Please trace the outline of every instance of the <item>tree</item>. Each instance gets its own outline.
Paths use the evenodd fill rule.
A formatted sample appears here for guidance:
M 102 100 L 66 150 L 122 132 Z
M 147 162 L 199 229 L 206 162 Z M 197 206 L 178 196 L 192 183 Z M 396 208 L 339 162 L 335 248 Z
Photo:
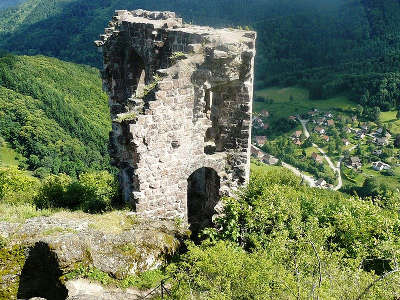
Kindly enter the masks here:
M 361 146 L 361 144 L 358 144 L 356 148 L 356 150 L 355 152 L 358 156 L 362 156 L 364 152 Z
M 390 189 L 386 183 L 379 180 L 378 178 L 374 177 L 369 177 L 365 179 L 365 180 L 362 187 L 362 192 L 364 197 L 368 196 L 375 197 L 380 197 L 384 196 L 389 197 L 391 196 L 391 192 Z
M 339 138 L 338 137 L 335 141 L 335 150 L 339 153 L 343 152 L 342 151 L 342 147 L 344 146 L 343 141 Z
M 361 117 L 363 114 L 364 110 L 363 106 L 359 105 L 357 105 L 356 108 L 356 113 L 358 117 Z
M 400 148 L 400 134 L 397 134 L 394 141 L 394 145 L 396 148 Z
M 335 144 L 332 140 L 330 143 L 329 141 L 328 148 L 328 153 L 329 155 L 333 155 L 336 148 Z
M 37 179 L 31 176 L 26 172 L 19 169 L 15 167 L 0 167 L 0 202 L 4 202 L 14 204 L 14 205 L 20 202 L 32 202 L 34 197 L 37 193 L 37 191 L 40 185 L 40 181 Z
M 388 131 L 387 126 L 385 123 L 382 128 L 382 134 L 383 136 L 386 135 Z
M 313 147 L 312 146 L 312 140 L 310 136 L 309 138 L 305 139 L 304 143 L 301 145 L 305 148 Z
M 381 111 L 379 107 L 377 106 L 375 106 L 372 110 L 371 114 L 370 116 L 373 121 L 378 121 L 380 119 L 380 115 Z

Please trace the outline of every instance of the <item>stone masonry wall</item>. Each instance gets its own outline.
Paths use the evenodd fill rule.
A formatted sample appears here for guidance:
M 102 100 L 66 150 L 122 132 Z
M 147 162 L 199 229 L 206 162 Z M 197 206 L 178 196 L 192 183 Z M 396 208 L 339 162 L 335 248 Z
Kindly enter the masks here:
M 188 220 L 188 201 L 195 201 L 188 194 L 188 180 L 195 171 L 204 168 L 215 171 L 220 182 L 214 186 L 219 189 L 217 196 L 207 200 L 215 209 L 221 196 L 228 195 L 247 182 L 249 177 L 251 122 L 255 46 L 256 32 L 230 29 L 216 29 L 185 24 L 171 12 L 125 11 L 117 11 L 105 32 L 96 43 L 104 54 L 103 85 L 109 96 L 110 109 L 113 122 L 110 138 L 110 152 L 114 163 L 120 170 L 120 180 L 125 200 L 134 203 L 138 213 L 147 217 L 172 219 L 178 217 Z

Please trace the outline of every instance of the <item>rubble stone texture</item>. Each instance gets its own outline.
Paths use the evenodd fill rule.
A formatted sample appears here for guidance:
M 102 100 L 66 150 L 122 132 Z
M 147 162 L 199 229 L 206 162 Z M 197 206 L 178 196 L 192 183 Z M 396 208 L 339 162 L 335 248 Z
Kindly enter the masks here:
M 113 123 L 110 138 L 110 151 L 113 162 L 120 170 L 120 178 L 124 199 L 134 204 L 138 213 L 146 217 L 173 219 L 179 217 L 193 223 L 209 222 L 219 206 L 221 196 L 228 195 L 248 181 L 250 164 L 250 144 L 256 32 L 232 29 L 217 29 L 186 24 L 172 12 L 152 12 L 141 10 L 130 11 L 120 10 L 115 15 L 99 41 L 95 42 L 104 55 L 104 67 L 102 74 L 104 89 L 109 95 L 109 102 Z

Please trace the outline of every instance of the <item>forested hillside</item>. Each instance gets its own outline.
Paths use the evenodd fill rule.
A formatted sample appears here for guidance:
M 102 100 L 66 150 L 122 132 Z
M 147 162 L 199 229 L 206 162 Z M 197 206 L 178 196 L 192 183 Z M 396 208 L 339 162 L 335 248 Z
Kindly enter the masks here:
M 148 1 L 138 0 L 129 1 L 117 0 L 93 0 L 89 1 L 77 0 L 29 0 L 18 9 L 11 9 L 0 14 L 0 48 L 23 54 L 42 54 L 76 62 L 100 66 L 101 62 L 100 55 L 93 51 L 93 42 L 102 31 L 116 9 L 131 9 L 141 8 L 151 10 L 168 10 L 175 11 L 180 15 L 184 17 L 186 22 L 191 22 L 202 25 L 225 26 L 251 25 L 255 22 L 271 18 L 289 16 L 301 13 L 306 13 L 330 10 L 338 6 L 336 0 L 317 1 L 313 0 L 301 0 L 295 1 L 283 0 L 235 0 L 231 1 L 225 0 L 206 0 L 201 2 L 188 0 L 179 1 L 163 0 L 152 0 Z
M 250 26 L 258 31 L 258 50 L 256 66 L 257 88 L 273 85 L 301 85 L 310 89 L 312 98 L 325 98 L 344 91 L 351 94 L 352 100 L 359 101 L 368 88 L 371 97 L 366 104 L 372 106 L 378 106 L 383 110 L 395 107 L 399 101 L 398 82 L 390 72 L 397 72 L 400 65 L 400 36 L 399 31 L 400 5 L 397 0 L 372 1 L 368 0 L 328 0 L 324 1 L 308 0 L 295 1 L 261 0 L 248 1 L 244 0 L 208 0 L 199 2 L 188 0 L 179 1 L 155 0 L 146 1 L 98 0 L 87 1 L 79 0 L 29 0 L 18 8 L 13 8 L 0 12 L 0 49 L 22 54 L 41 54 L 79 63 L 101 67 L 101 55 L 94 50 L 92 43 L 103 30 L 115 9 L 129 9 L 142 8 L 152 10 L 174 10 L 188 22 L 218 26 Z M 390 103 L 379 95 L 382 89 L 373 88 L 386 82 L 396 86 L 394 94 L 395 100 Z M 352 90 L 354 84 L 358 87 Z
M 397 0 L 373 1 L 355 1 L 345 1 L 339 10 L 314 14 L 299 15 L 278 18 L 257 23 L 255 27 L 259 33 L 258 80 L 258 86 L 299 84 L 310 89 L 311 97 L 316 99 L 325 98 L 344 92 L 348 93 L 352 100 L 359 102 L 363 105 L 377 106 L 384 110 L 393 109 L 399 102 L 399 83 L 397 74 L 400 64 L 400 36 L 399 32 L 400 4 Z
M 0 9 L 6 8 L 9 7 L 15 6 L 27 0 L 3 0 L 1 1 L 0 2 Z
M 107 150 L 108 136 L 111 126 L 107 102 L 107 96 L 101 91 L 101 82 L 96 69 L 64 62 L 55 59 L 38 56 L 34 57 L 20 56 L 5 56 L 0 59 L 0 135 L 14 148 L 25 157 L 27 161 L 19 161 L 24 166 L 41 176 L 51 173 L 65 173 L 74 177 L 83 171 L 105 169 L 109 167 L 109 160 Z

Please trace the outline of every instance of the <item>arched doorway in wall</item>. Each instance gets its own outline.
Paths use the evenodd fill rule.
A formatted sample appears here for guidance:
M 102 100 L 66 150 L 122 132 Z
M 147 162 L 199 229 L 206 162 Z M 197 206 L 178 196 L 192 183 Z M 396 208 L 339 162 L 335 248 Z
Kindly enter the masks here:
M 215 213 L 215 205 L 219 202 L 220 198 L 219 194 L 220 190 L 220 178 L 215 170 L 211 168 L 204 167 L 199 169 L 198 169 L 190 175 L 187 181 L 188 182 L 187 195 L 188 219 L 189 224 L 194 237 L 204 228 L 212 224 L 212 217 Z

